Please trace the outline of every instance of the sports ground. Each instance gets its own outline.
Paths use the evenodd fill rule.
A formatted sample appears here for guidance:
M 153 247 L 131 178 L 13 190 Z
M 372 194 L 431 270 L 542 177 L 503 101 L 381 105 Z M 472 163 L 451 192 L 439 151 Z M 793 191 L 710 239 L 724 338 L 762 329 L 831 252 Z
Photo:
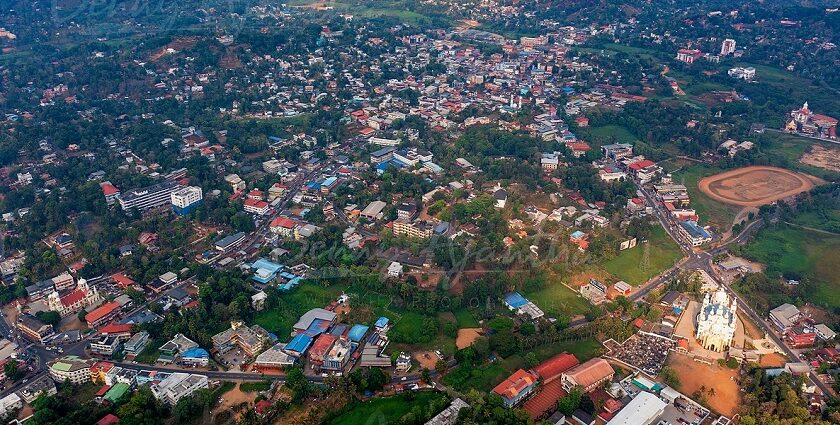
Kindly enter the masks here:
M 761 166 L 750 166 L 720 173 L 701 179 L 698 184 L 701 191 L 719 202 L 746 207 L 756 207 L 774 202 L 809 190 L 823 181 L 815 177 L 777 167 Z

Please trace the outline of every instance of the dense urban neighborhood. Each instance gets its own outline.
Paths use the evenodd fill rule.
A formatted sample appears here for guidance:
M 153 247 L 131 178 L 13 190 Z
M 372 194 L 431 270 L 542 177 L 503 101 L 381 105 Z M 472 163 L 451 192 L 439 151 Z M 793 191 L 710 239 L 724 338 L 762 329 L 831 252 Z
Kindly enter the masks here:
M 66 2 L 4 2 L 0 22 L 0 421 L 23 424 L 418 424 L 731 425 L 840 423 L 840 277 L 832 267 L 840 260 L 840 72 L 840 9 L 830 1 L 667 1 L 347 0 L 338 1 Z

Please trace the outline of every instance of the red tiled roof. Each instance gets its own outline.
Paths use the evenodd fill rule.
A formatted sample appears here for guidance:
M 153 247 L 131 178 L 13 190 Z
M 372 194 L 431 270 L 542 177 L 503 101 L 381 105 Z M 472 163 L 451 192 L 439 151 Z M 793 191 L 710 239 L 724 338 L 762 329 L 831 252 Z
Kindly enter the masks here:
M 126 287 L 134 285 L 135 283 L 134 281 L 123 273 L 117 273 L 113 275 L 112 274 L 111 278 L 116 284 L 122 288 L 126 288 Z
M 537 374 L 542 379 L 544 383 L 548 383 L 560 377 L 562 373 L 578 365 L 579 361 L 575 356 L 569 353 L 561 353 L 545 361 L 534 367 L 533 372 Z
M 244 205 L 256 208 L 257 209 L 262 209 L 268 206 L 268 203 L 264 201 L 257 200 L 251 199 L 249 198 L 244 201 Z
M 310 358 L 322 358 L 330 349 L 335 341 L 336 341 L 337 337 L 329 334 L 321 334 L 315 341 L 312 345 L 309 351 Z
M 107 385 L 104 385 L 99 389 L 95 395 L 98 396 L 104 396 L 111 387 L 112 386 L 105 384 Z M 98 425 L 101 421 L 101 419 L 99 423 L 98 421 Z M 103 420 L 105 419 L 104 417 Z
M 574 380 L 575 384 L 579 385 L 585 388 L 601 380 L 602 379 L 615 373 L 611 365 L 606 360 L 596 357 L 563 373 Z
M 107 325 L 103 326 L 99 331 L 100 334 L 112 334 L 131 333 L 132 324 L 120 324 L 112 322 Z
M 629 168 L 636 171 L 655 165 L 656 164 L 652 161 L 646 159 L 644 160 L 638 161 L 633 163 L 629 165 Z
M 120 192 L 115 186 L 109 183 L 103 183 L 101 186 L 102 191 L 105 196 L 108 196 L 116 194 Z
M 290 229 L 294 228 L 295 224 L 296 223 L 292 220 L 288 218 L 284 217 L 278 217 L 271 221 L 270 227 L 281 227 L 285 228 Z
M 591 148 L 587 143 L 583 142 L 570 142 L 568 143 L 567 144 L 568 148 L 574 151 L 587 151 L 591 149 Z
M 538 377 L 532 373 L 521 369 L 519 369 L 499 384 L 493 389 L 493 392 L 509 400 L 514 398 L 528 387 L 538 381 Z
M 107 316 L 112 313 L 120 307 L 119 303 L 113 301 L 103 305 L 88 313 L 85 317 L 85 321 L 89 324 L 93 323 Z
M 566 395 L 566 392 L 562 389 L 562 380 L 555 380 L 542 386 L 535 395 L 526 401 L 522 407 L 528 414 L 531 419 L 536 420 L 550 413 L 556 406 L 558 399 Z
M 71 306 L 84 298 L 86 294 L 84 291 L 77 289 L 60 298 L 62 304 L 66 306 Z
M 101 419 L 97 422 L 97 425 L 110 425 L 115 424 L 120 422 L 120 419 L 116 416 L 112 414 L 107 414 L 106 416 Z

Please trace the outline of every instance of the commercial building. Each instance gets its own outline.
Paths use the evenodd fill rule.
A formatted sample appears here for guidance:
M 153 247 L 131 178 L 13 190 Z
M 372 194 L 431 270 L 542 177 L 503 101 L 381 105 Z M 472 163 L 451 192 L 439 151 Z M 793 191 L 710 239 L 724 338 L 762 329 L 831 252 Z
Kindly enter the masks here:
M 60 383 L 68 380 L 73 384 L 82 384 L 90 381 L 90 363 L 76 356 L 65 356 L 49 363 L 49 374 L 56 382 Z
M 668 404 L 655 395 L 645 391 L 641 391 L 633 399 L 608 422 L 607 425 L 649 425 L 655 423 L 664 412 Z
M 235 348 L 241 349 L 247 356 L 252 357 L 258 353 L 271 338 L 268 332 L 257 324 L 251 327 L 245 326 L 243 322 L 233 321 L 230 328 L 217 334 L 212 337 L 213 347 L 219 354 L 223 354 Z
M 316 335 L 327 329 L 331 324 L 335 322 L 337 316 L 336 313 L 320 308 L 316 308 L 308 311 L 293 325 L 292 336 L 299 334 L 312 334 Z
M 91 340 L 90 345 L 90 350 L 95 354 L 107 357 L 111 357 L 122 350 L 122 342 L 117 336 L 103 336 L 98 339 Z
M 698 225 L 696 221 L 686 220 L 679 222 L 679 229 L 681 234 L 692 243 L 693 246 L 699 246 L 712 240 L 711 235 L 703 228 Z
M 134 189 L 121 194 L 119 198 L 120 205 L 123 210 L 136 209 L 143 211 L 163 206 L 170 203 L 171 193 L 182 186 L 174 181 L 165 181 L 158 184 L 144 188 Z
M 174 336 L 171 340 L 167 342 L 159 348 L 160 356 L 159 354 L 158 362 L 171 363 L 177 361 L 182 353 L 194 348 L 198 348 L 198 344 L 180 333 Z
M 207 376 L 185 373 L 173 373 L 158 383 L 151 386 L 152 393 L 160 401 L 173 406 L 182 398 L 191 395 L 197 390 L 209 387 L 209 382 Z
M 140 331 L 132 336 L 128 341 L 126 341 L 123 348 L 127 355 L 132 355 L 136 356 L 142 352 L 148 344 L 150 337 L 149 333 L 146 331 Z
M 360 213 L 360 217 L 364 218 L 370 221 L 374 221 L 379 219 L 383 216 L 382 212 L 387 205 L 385 202 L 378 200 L 372 202 Z
M 268 211 L 270 207 L 269 203 L 265 201 L 252 199 L 246 199 L 243 204 L 244 211 L 252 214 L 261 215 L 265 215 Z
M 224 253 L 228 253 L 238 249 L 241 244 L 245 241 L 246 235 L 244 232 L 239 232 L 232 235 L 230 235 L 219 240 L 215 243 L 215 247 L 217 251 Z
M 44 323 L 34 316 L 28 313 L 25 313 L 18 315 L 16 326 L 27 338 L 38 343 L 42 343 L 50 337 L 55 334 L 55 332 L 52 325 L 46 324 Z
M 254 362 L 255 369 L 278 369 L 293 365 L 297 359 L 284 351 L 285 343 L 278 343 L 276 344 L 257 356 Z
M 434 227 L 431 223 L 424 221 L 413 222 L 403 219 L 394 220 L 392 231 L 395 236 L 405 236 L 410 238 L 423 239 L 427 239 L 432 236 Z
M 563 373 L 561 377 L 563 388 L 567 392 L 578 386 L 582 388 L 584 392 L 589 392 L 593 390 L 603 383 L 611 380 L 615 373 L 611 365 L 605 360 L 601 358 L 594 358 Z
M 196 366 L 207 367 L 209 363 L 210 356 L 207 350 L 201 348 L 195 347 L 197 348 L 192 348 L 181 353 L 179 363 L 187 365 Z
M 802 317 L 802 315 L 799 309 L 791 304 L 785 303 L 771 310 L 769 314 L 770 321 L 772 322 L 779 332 L 785 332 L 797 324 Z
M 170 201 L 174 212 L 179 215 L 187 215 L 200 205 L 203 198 L 203 193 L 201 187 L 191 186 L 186 186 L 173 191 L 170 196 Z

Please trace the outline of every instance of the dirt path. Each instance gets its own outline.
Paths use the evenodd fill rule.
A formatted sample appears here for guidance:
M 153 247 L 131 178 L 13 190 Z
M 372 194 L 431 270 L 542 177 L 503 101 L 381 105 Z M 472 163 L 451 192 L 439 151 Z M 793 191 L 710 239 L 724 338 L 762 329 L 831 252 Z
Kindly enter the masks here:
M 826 183 L 821 179 L 808 175 L 776 167 L 760 166 L 751 166 L 728 171 L 701 179 L 698 183 L 699 189 L 713 199 L 722 203 L 747 207 L 757 207 L 807 191 L 816 185 Z
M 257 393 L 247 393 L 240 390 L 238 386 L 242 383 L 237 381 L 237 385 L 232 389 L 221 396 L 220 403 L 213 409 L 212 414 L 214 416 L 221 412 L 235 407 L 242 403 L 248 403 L 253 402 L 257 395 Z M 234 416 L 238 419 L 239 412 Z

